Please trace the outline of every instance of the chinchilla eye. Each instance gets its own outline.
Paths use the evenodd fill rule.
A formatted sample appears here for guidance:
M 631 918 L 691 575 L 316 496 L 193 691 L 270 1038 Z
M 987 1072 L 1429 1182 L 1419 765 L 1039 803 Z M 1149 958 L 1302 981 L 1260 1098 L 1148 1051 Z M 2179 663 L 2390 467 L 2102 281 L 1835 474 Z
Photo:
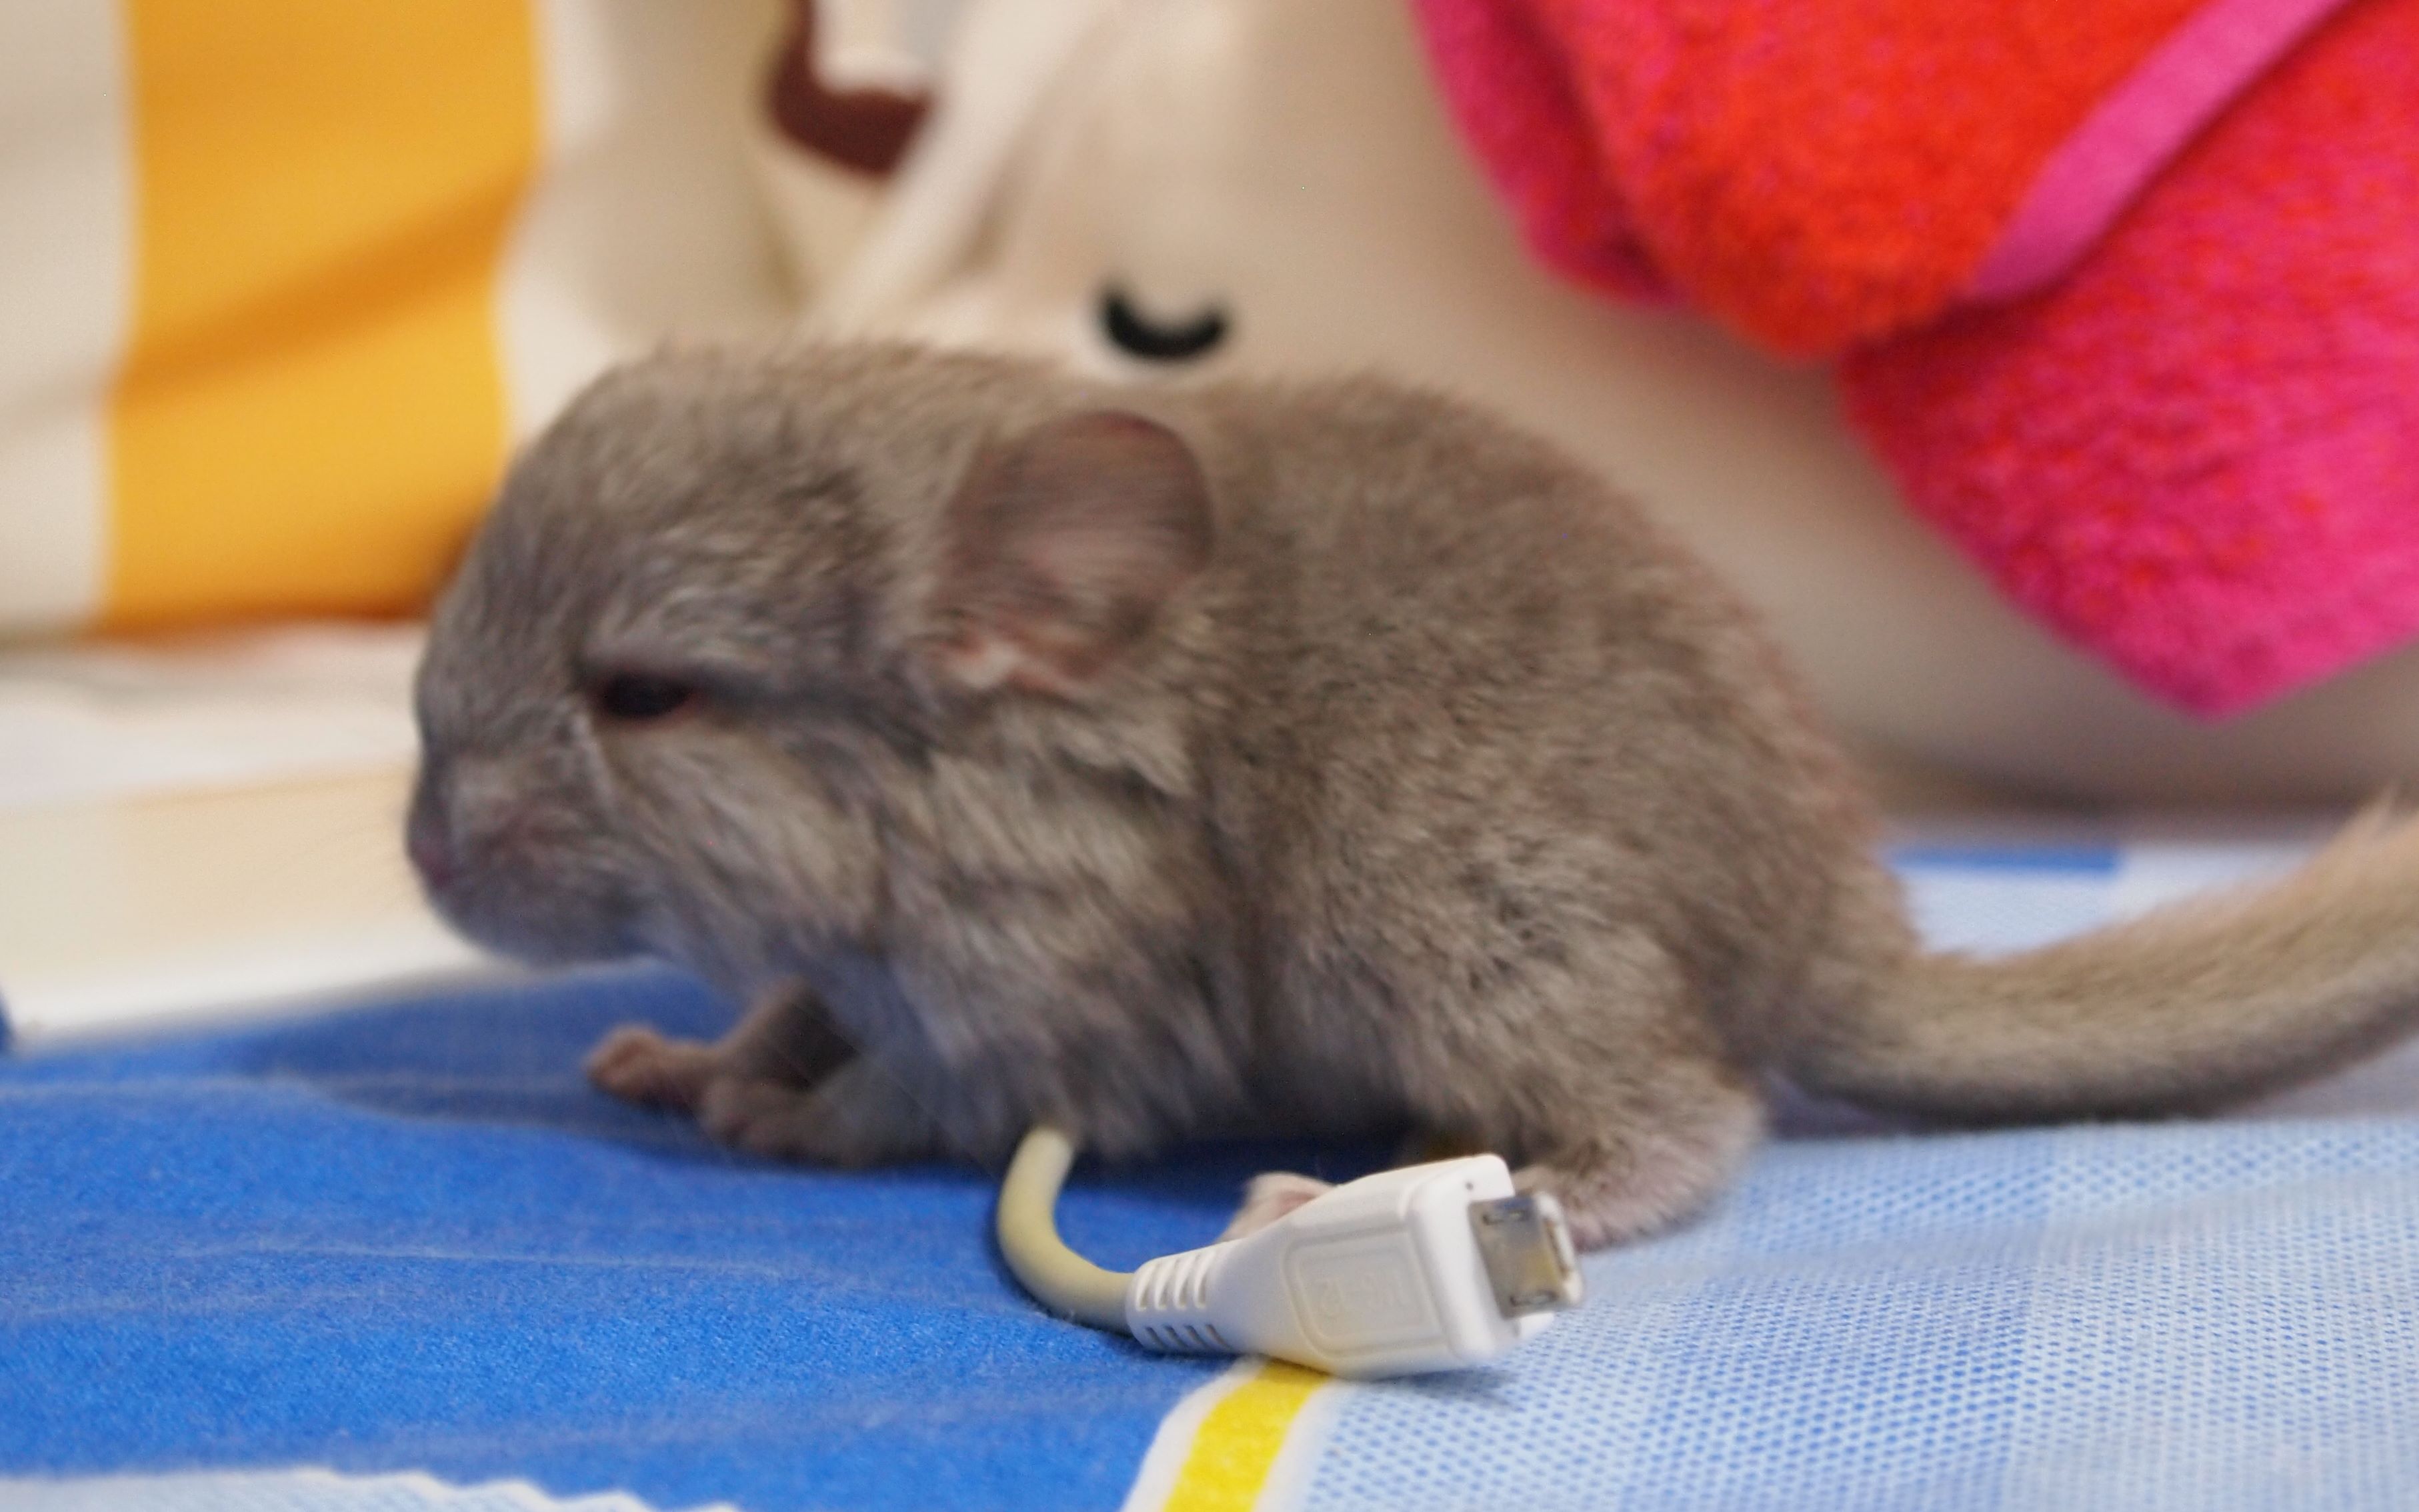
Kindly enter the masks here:
M 1139 311 L 1126 290 L 1112 283 L 1100 295 L 1100 318 L 1103 331 L 1114 345 L 1128 355 L 1152 363 L 1183 363 L 1206 357 L 1225 340 L 1230 324 L 1223 307 L 1213 303 L 1191 317 L 1171 321 L 1159 321 Z
M 593 686 L 592 696 L 597 709 L 609 717 L 624 722 L 647 722 L 662 719 L 691 706 L 700 695 L 693 686 L 671 677 L 639 672 L 620 672 L 608 675 Z

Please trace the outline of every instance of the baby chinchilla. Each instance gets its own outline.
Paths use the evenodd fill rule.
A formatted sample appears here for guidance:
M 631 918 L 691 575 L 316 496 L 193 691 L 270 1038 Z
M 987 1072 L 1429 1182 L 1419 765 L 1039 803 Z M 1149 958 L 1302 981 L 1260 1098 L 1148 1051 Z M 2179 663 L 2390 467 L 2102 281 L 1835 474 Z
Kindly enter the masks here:
M 1980 1119 L 2168 1110 L 2248 1092 L 2321 1070 L 2404 1027 L 2419 1000 L 2419 839 L 2374 819 L 2279 887 L 2191 905 L 2033 953 L 1983 963 L 1918 951 L 1849 770 L 1739 602 L 1626 501 L 1547 445 L 1464 406 L 1370 380 L 1121 393 L 1010 361 L 886 346 L 675 350 L 603 377 L 520 459 L 437 613 L 417 697 L 425 750 L 408 843 L 434 902 L 473 937 L 538 961 L 655 953 L 757 1005 L 713 1046 L 624 1029 L 599 1048 L 592 1074 L 620 1094 L 694 1109 L 716 1137 L 767 1154 L 854 1165 L 961 1152 L 994 1161 L 1042 1119 L 1113 1157 L 1199 1134 L 1410 1132 L 1510 1155 L 1594 1245 L 1655 1228 L 1706 1198 L 1759 1136 L 1767 1075 L 1885 1107 Z

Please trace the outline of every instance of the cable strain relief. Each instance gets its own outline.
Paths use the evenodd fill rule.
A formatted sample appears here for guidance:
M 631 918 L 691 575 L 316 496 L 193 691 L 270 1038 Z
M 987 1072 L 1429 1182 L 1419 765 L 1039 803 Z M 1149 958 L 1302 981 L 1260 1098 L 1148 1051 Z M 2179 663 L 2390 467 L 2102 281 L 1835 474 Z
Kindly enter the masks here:
M 1245 1352 L 1245 1346 L 1223 1334 L 1211 1317 L 1216 1280 L 1232 1245 L 1222 1243 L 1155 1258 L 1137 1269 L 1127 1293 L 1126 1311 L 1129 1331 L 1145 1346 L 1165 1352 L 1232 1354 Z

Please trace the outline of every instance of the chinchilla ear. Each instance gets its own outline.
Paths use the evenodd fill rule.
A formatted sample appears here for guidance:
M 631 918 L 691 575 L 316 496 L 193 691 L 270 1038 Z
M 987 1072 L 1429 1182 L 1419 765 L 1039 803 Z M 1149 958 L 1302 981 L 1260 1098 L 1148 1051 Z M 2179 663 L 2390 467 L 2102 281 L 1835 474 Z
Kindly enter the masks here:
M 1130 413 L 1100 409 L 1050 422 L 981 453 L 946 511 L 943 559 L 932 603 L 937 665 L 944 677 L 969 692 L 1002 687 L 1063 696 L 1080 692 L 1143 643 L 1167 601 L 1208 564 L 1213 539 L 1211 509 L 1203 471 L 1186 441 L 1163 424 Z

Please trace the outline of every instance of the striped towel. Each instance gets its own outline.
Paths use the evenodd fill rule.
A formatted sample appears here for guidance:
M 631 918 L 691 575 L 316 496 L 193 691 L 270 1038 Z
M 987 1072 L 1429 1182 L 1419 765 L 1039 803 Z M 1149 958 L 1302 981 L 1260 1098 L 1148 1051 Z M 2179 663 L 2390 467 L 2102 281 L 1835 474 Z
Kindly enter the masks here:
M 501 471 L 507 451 L 604 363 L 678 328 L 782 322 L 788 302 L 750 181 L 747 111 L 777 18 L 767 5 L 670 8 L 622 0 L 13 0 L 0 8 L 0 213 L 10 232 L 0 239 L 0 632 L 163 626 L 299 612 L 397 614 L 425 601 Z
M 504 1508 L 1281 1507 L 2157 1508 L 2403 1507 L 2419 1477 L 2419 1319 L 2409 1280 L 2419 1243 L 2419 1057 L 2405 1055 L 2228 1121 L 1904 1137 L 1810 1106 L 1705 1217 L 1657 1242 L 1588 1258 L 1588 1305 L 1500 1368 L 1449 1379 L 1344 1385 L 1280 1366 L 1165 1359 L 1040 1316 L 1001 1274 L 985 1241 L 990 1177 L 949 1167 L 849 1176 L 763 1165 L 711 1150 L 686 1126 L 610 1104 L 578 1083 L 576 1055 L 606 1025 L 632 1016 L 708 1033 L 727 1015 L 684 980 L 642 971 L 378 1006 L 314 1022 L 0 1060 L 0 1505 L 37 1508 Z M 2301 834 L 2089 833 L 2039 828 L 1918 837 L 1896 853 L 1933 939 L 1987 950 L 2050 938 L 2198 885 L 2289 863 Z M 1348 1176 L 1377 1152 L 1223 1149 L 1077 1180 L 1061 1215 L 1074 1242 L 1117 1265 L 1209 1239 L 1247 1170 L 1280 1161 Z

